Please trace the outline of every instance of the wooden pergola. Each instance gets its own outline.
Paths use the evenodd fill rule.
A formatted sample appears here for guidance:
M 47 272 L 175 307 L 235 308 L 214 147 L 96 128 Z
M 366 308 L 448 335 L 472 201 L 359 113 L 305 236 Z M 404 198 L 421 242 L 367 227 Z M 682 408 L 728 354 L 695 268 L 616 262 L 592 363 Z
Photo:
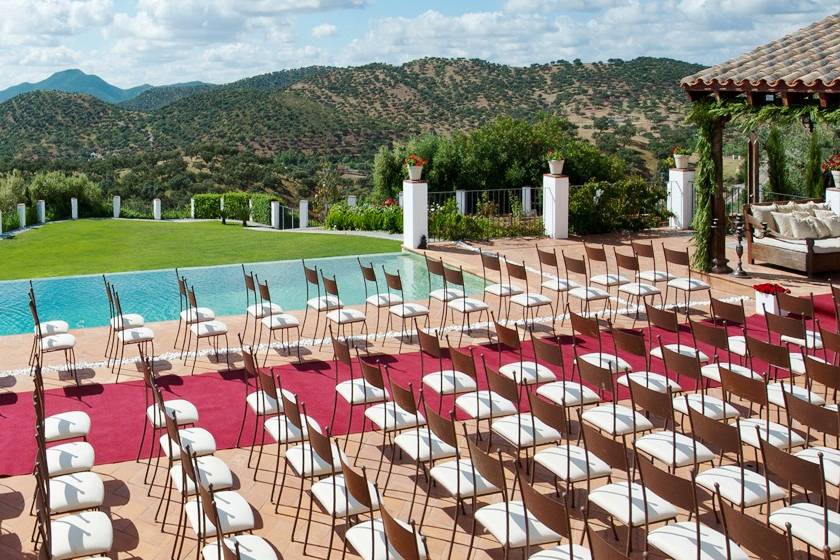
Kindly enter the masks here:
M 756 108 L 770 104 L 788 107 L 814 106 L 822 110 L 837 109 L 840 104 L 840 13 L 836 13 L 782 38 L 757 48 L 750 52 L 682 79 L 681 84 L 691 101 L 698 102 L 712 99 L 720 103 L 732 102 L 745 103 Z M 723 186 L 723 133 L 727 118 L 722 117 L 715 119 L 712 143 L 712 155 L 716 172 L 715 194 L 713 204 L 714 216 L 720 226 L 715 231 L 711 253 L 714 265 L 711 272 L 722 273 L 730 272 L 725 255 L 725 229 L 726 219 Z M 747 189 L 749 202 L 757 202 L 759 173 L 759 147 L 756 133 L 751 131 L 749 139 Z

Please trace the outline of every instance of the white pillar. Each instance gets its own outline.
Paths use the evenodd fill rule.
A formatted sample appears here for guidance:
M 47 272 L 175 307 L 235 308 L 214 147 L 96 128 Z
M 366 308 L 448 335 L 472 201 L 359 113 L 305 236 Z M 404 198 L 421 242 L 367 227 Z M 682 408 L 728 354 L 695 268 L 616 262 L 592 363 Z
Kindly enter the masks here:
M 271 206 L 270 217 L 270 222 L 271 228 L 276 229 L 280 229 L 281 225 L 280 222 L 280 205 L 279 201 L 271 201 L 270 206 Z
M 26 207 L 24 203 L 19 203 L 16 208 L 17 208 L 18 217 L 19 223 L 19 228 L 24 228 L 26 225 Z
M 459 214 L 464 215 L 466 212 L 467 203 L 466 205 L 466 190 L 455 190 L 455 196 L 457 209 Z
M 405 192 L 401 191 L 398 196 L 398 204 L 401 208 L 404 207 L 404 193 Z
M 161 220 L 161 201 L 158 197 L 153 200 L 153 216 L 154 220 Z
M 403 184 L 404 199 L 403 214 L 403 245 L 408 248 L 419 248 L 422 240 L 427 240 L 428 236 L 428 184 L 424 181 L 417 181 L 405 180 Z
M 525 215 L 531 214 L 532 210 L 532 188 L 529 186 L 524 186 L 521 188 L 522 204 L 522 210 Z
M 191 219 L 195 219 L 195 205 L 194 198 L 191 198 L 190 203 L 190 215 Z
M 252 199 L 249 198 L 248 201 L 249 210 L 248 221 L 253 221 L 253 216 L 252 212 L 253 206 Z
M 673 215 L 669 220 L 669 225 L 677 229 L 690 229 L 693 217 L 694 209 L 694 189 L 695 169 L 669 169 L 669 181 L 667 195 L 667 208 Z
M 45 200 L 37 200 L 36 203 L 37 215 L 37 219 L 39 224 L 44 224 L 46 221 L 45 204 Z
M 308 228 L 309 208 L 309 204 L 308 200 L 300 200 L 299 205 L 299 228 Z
M 836 214 L 840 215 L 840 188 L 827 188 L 825 194 L 825 200 L 831 210 Z
M 121 200 L 120 196 L 114 196 L 113 199 L 113 216 L 114 218 L 118 218 L 120 217 L 121 205 Z
M 71 201 L 71 219 L 73 220 L 77 220 L 79 216 L 78 213 L 78 199 L 74 197 L 72 197 L 70 203 Z
M 357 204 L 357 196 L 353 195 L 349 195 L 347 199 L 347 205 L 350 207 L 355 207 Z
M 545 174 L 543 178 L 543 218 L 545 235 L 553 239 L 568 239 L 569 219 L 569 176 Z

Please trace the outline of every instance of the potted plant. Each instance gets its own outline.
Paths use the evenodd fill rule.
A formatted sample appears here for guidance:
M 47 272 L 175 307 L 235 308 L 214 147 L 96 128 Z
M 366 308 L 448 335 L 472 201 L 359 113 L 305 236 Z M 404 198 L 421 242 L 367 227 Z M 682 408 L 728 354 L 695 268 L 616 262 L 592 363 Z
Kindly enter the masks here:
M 770 283 L 754 284 L 755 296 L 755 310 L 757 315 L 763 315 L 767 312 L 774 314 L 779 314 L 779 309 L 776 294 L 783 293 L 789 293 L 791 291 L 778 284 Z
M 547 153 L 547 157 L 549 168 L 549 173 L 552 175 L 562 175 L 565 160 L 562 151 L 558 149 L 552 149 Z
M 420 181 L 422 174 L 423 166 L 429 161 L 415 154 L 411 154 L 405 159 L 405 163 L 407 166 L 409 175 L 409 179 L 413 181 Z
M 823 172 L 830 171 L 832 175 L 835 187 L 840 189 L 840 152 L 832 156 L 822 164 L 822 168 Z
M 677 169 L 687 169 L 689 164 L 689 160 L 691 153 L 691 151 L 679 145 L 674 147 L 672 153 L 676 170 Z

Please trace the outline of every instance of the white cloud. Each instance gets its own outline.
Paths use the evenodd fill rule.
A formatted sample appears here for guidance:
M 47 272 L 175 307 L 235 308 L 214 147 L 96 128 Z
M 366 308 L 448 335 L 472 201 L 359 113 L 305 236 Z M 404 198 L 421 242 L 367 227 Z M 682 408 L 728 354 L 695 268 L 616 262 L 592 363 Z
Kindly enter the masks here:
M 337 31 L 337 27 L 334 25 L 328 23 L 324 23 L 319 25 L 312 28 L 311 33 L 314 38 L 324 38 L 336 35 Z

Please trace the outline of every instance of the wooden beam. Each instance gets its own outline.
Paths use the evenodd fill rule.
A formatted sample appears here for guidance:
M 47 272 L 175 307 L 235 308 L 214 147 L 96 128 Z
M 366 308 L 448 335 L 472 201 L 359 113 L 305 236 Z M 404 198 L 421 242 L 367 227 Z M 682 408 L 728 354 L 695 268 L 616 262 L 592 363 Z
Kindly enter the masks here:
M 717 226 L 714 232 L 713 242 L 711 254 L 712 258 L 712 272 L 722 274 L 731 273 L 732 269 L 727 264 L 725 253 L 725 241 L 728 218 L 726 214 L 723 190 L 723 134 L 725 123 L 725 118 L 717 118 L 714 123 L 712 142 L 712 157 L 715 170 L 715 192 L 713 202 L 713 216 L 717 221 Z

